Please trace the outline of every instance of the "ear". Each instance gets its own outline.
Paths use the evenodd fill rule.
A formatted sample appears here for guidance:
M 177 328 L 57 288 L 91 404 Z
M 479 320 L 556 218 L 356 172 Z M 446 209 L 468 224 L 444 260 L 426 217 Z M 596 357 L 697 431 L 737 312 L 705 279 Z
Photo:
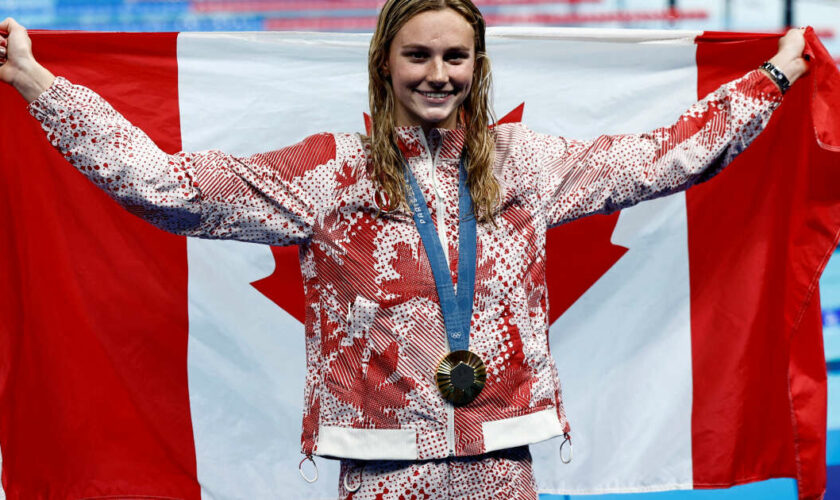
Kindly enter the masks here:
M 390 71 L 387 59 L 383 64 L 382 67 L 381 71 L 384 77 L 386 78 L 390 78 Z

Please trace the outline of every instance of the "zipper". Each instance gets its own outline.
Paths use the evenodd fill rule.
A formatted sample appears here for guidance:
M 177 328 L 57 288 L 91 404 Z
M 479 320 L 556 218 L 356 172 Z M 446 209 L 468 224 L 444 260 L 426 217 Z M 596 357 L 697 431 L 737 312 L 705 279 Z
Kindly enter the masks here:
M 432 180 L 436 198 L 436 218 L 438 222 L 437 229 L 439 238 L 441 242 L 447 263 L 449 266 L 449 253 L 448 236 L 446 233 L 445 217 L 446 213 L 445 198 L 442 193 L 438 179 L 436 169 L 438 162 L 439 153 L 442 148 L 442 139 L 436 151 L 432 163 Z
M 447 444 L 449 452 L 449 455 L 454 457 L 456 455 L 455 446 L 454 413 L 454 406 L 446 401 L 445 403 L 447 411 L 447 428 L 446 432 Z
M 435 192 L 435 205 L 437 225 L 436 229 L 442 246 L 447 263 L 449 266 L 448 239 L 446 233 L 444 200 L 439 185 L 436 174 L 436 166 L 438 162 L 438 158 L 442 145 L 442 140 L 433 157 L 430 148 L 424 133 L 421 131 L 419 135 L 427 153 L 432 162 L 431 169 L 431 175 L 433 188 Z M 455 443 L 455 430 L 454 415 L 455 411 L 453 405 L 445 401 L 446 413 L 447 420 L 446 425 L 446 438 L 448 451 L 450 456 L 456 456 Z M 455 291 L 457 294 L 457 284 L 455 284 Z
M 449 266 L 449 258 L 448 237 L 446 233 L 445 216 L 446 209 L 444 202 L 445 199 L 440 188 L 436 173 L 436 167 L 442 144 L 442 137 L 441 143 L 435 152 L 433 157 L 429 145 L 424 133 L 421 130 L 420 136 L 428 156 L 432 163 L 431 168 L 431 176 L 432 184 L 435 194 L 436 229 L 442 246 L 447 263 Z

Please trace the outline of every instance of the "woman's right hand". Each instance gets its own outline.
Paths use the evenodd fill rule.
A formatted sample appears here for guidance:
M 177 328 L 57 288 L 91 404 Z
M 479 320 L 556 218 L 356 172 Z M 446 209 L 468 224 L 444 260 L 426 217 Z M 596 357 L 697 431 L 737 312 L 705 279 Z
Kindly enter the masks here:
M 38 63 L 33 56 L 31 41 L 25 28 L 11 18 L 7 18 L 0 23 L 0 81 L 10 84 L 30 103 L 52 84 L 55 78 L 49 71 Z

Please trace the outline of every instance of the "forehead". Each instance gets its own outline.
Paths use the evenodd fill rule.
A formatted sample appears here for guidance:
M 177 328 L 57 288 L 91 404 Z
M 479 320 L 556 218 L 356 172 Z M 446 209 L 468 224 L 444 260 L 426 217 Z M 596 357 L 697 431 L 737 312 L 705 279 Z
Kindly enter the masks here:
M 474 48 L 474 30 L 467 20 L 459 13 L 451 9 L 441 9 L 422 12 L 409 19 L 397 33 L 392 43 L 396 46 L 410 45 L 414 44 L 437 47 L 448 47 L 463 46 L 470 49 Z

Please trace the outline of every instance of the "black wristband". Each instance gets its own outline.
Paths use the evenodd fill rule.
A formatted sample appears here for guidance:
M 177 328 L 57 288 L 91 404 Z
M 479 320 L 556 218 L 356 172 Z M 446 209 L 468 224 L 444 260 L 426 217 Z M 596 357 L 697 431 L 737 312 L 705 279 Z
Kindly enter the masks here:
M 783 72 L 774 65 L 768 61 L 763 63 L 759 68 L 766 70 L 776 83 L 780 89 L 783 94 L 787 92 L 791 85 L 790 82 Z

